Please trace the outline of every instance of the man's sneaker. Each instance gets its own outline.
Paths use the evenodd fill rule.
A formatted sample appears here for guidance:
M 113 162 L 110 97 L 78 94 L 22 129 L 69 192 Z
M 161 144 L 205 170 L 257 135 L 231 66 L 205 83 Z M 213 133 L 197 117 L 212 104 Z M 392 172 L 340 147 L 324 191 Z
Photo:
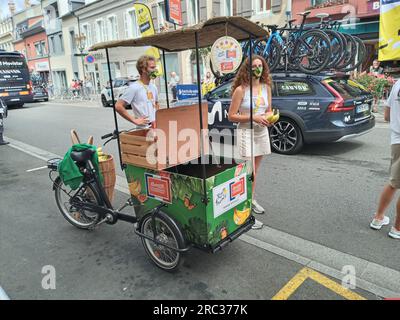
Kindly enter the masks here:
M 260 206 L 256 200 L 254 199 L 252 203 L 252 210 L 257 214 L 261 214 L 265 213 L 265 212 L 264 208 Z
M 386 216 L 385 215 L 383 220 L 379 220 L 374 218 L 370 224 L 371 229 L 380 230 L 382 226 L 388 225 L 390 221 L 389 217 Z
M 256 219 L 255 218 L 255 222 L 252 226 L 252 229 L 257 230 L 257 229 L 261 229 L 263 227 L 263 223 L 260 221 Z
M 400 231 L 395 229 L 396 228 L 392 227 L 390 232 L 387 234 L 391 237 L 395 239 L 400 239 Z

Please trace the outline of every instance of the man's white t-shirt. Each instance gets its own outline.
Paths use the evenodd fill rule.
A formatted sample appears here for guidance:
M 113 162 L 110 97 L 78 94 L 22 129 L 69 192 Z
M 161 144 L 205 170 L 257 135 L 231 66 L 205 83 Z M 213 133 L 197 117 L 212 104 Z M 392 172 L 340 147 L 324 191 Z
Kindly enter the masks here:
M 400 144 L 400 80 L 398 80 L 393 86 L 389 97 L 387 101 L 388 108 L 389 106 L 390 108 L 390 117 L 391 139 L 391 144 Z
M 148 117 L 149 121 L 151 122 L 155 121 L 155 111 L 156 113 L 155 105 L 158 100 L 158 92 L 157 87 L 153 84 L 145 85 L 139 80 L 129 85 L 128 87 L 120 98 L 126 102 L 126 103 L 130 104 L 135 117 Z M 148 91 L 152 96 L 151 101 L 148 96 Z

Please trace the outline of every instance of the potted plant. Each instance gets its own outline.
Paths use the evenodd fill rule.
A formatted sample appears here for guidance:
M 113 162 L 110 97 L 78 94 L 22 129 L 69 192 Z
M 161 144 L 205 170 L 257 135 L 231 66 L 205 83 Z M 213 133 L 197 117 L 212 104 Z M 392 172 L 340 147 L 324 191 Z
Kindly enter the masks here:
M 387 77 L 384 75 L 378 75 L 376 76 L 372 74 L 365 74 L 358 76 L 355 80 L 365 88 L 369 92 L 373 95 L 374 99 L 373 112 L 377 112 L 377 106 L 379 102 L 384 96 L 385 92 L 389 91 L 391 87 L 394 83 L 394 79 L 391 77 Z

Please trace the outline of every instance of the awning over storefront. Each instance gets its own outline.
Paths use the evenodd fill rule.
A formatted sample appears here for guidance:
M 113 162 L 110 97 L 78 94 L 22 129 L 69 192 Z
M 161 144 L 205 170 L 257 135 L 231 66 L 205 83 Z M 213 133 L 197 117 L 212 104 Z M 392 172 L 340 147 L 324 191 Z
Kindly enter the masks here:
M 355 35 L 379 33 L 379 21 L 370 21 L 368 22 L 360 22 L 356 23 L 344 24 L 340 27 L 339 31 L 343 32 L 344 33 Z

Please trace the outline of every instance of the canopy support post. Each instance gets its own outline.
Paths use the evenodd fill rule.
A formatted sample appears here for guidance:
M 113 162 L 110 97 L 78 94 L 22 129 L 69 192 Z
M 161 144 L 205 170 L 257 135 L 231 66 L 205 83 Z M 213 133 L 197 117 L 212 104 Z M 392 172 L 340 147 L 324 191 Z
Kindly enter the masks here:
M 165 51 L 163 48 L 162 52 L 163 60 L 163 65 L 164 75 L 165 83 L 166 97 L 167 107 L 169 110 L 170 106 L 169 101 L 168 82 L 167 75 L 166 62 L 165 55 Z
M 249 68 L 250 89 L 250 122 L 251 142 L 251 153 L 252 169 L 252 173 L 251 178 L 253 182 L 255 178 L 254 173 L 255 168 L 254 149 L 254 140 L 253 119 L 253 81 L 252 68 L 253 50 L 252 35 L 250 35 L 249 40 L 250 41 L 249 46 L 249 63 L 248 70 Z
M 208 202 L 206 184 L 206 167 L 204 154 L 204 150 L 203 121 L 202 107 L 201 84 L 200 67 L 199 50 L 199 43 L 198 34 L 196 31 L 195 34 L 196 56 L 197 74 L 198 99 L 199 107 L 200 129 L 200 145 L 202 170 L 203 182 L 204 198 L 204 202 L 207 206 Z
M 113 113 L 114 114 L 115 128 L 114 134 L 118 135 L 117 136 L 117 140 L 119 156 L 121 170 L 124 170 L 125 166 L 122 162 L 122 158 L 121 151 L 119 133 L 117 116 L 115 106 L 115 99 L 113 89 L 112 77 L 110 64 L 108 48 L 106 48 L 106 55 L 108 71 L 110 85 L 112 101 Z

